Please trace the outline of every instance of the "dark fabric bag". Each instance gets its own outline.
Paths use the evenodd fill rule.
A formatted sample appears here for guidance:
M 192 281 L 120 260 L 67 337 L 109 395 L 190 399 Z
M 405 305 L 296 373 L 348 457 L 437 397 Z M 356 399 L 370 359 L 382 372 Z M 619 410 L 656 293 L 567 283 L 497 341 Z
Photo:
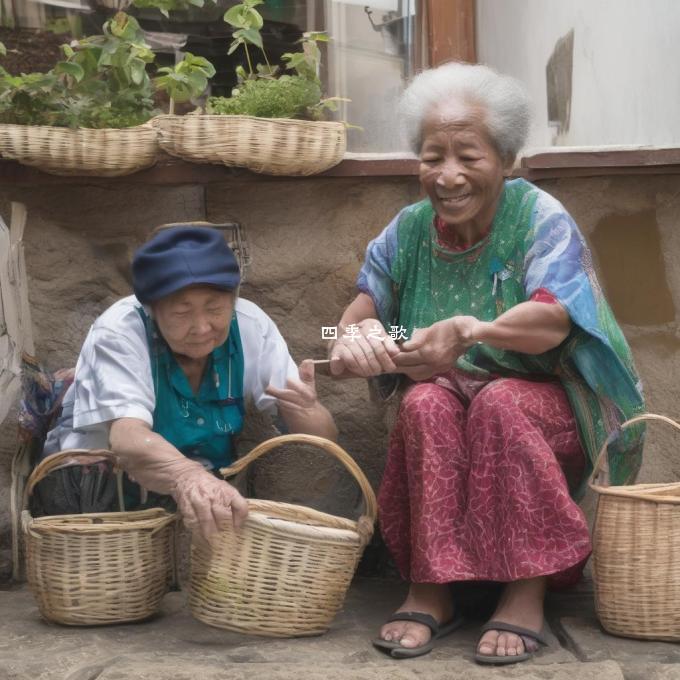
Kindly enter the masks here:
M 33 492 L 31 502 L 31 512 L 33 516 L 112 512 L 123 510 L 130 511 L 158 507 L 174 512 L 176 507 L 172 497 L 150 492 L 144 493 L 140 486 L 123 473 L 123 505 L 121 509 L 118 497 L 117 477 L 109 460 L 100 462 L 68 466 L 53 471 L 37 484 Z

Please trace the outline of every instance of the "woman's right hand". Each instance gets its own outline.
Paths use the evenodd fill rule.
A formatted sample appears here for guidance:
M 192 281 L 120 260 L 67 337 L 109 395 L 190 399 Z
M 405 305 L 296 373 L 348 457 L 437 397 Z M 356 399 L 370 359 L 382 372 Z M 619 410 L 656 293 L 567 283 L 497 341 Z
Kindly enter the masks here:
M 337 327 L 343 335 L 332 343 L 329 353 L 331 374 L 337 376 L 348 372 L 359 377 L 366 377 L 395 372 L 397 368 L 392 358 L 400 352 L 399 348 L 377 319 L 368 318 L 357 323 Z
M 220 523 L 231 518 L 236 529 L 241 526 L 248 513 L 248 504 L 235 488 L 212 475 L 198 462 L 186 457 L 158 433 L 153 432 L 147 422 L 133 418 L 121 418 L 112 422 L 109 436 L 111 449 L 120 459 L 129 475 L 143 487 L 164 495 L 172 495 L 187 527 L 198 531 L 208 542 L 219 530 Z
M 218 479 L 206 470 L 194 467 L 186 470 L 179 476 L 172 493 L 185 524 L 191 530 L 198 530 L 204 539 L 209 542 L 219 532 L 221 523 L 230 519 L 237 530 L 246 519 L 248 512 L 247 502 L 235 488 L 226 482 Z

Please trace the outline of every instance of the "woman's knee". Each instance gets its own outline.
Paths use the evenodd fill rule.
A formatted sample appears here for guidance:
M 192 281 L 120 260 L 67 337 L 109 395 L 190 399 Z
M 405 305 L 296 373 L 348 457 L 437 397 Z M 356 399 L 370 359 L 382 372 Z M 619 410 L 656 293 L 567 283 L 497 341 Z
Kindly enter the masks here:
M 532 387 L 528 381 L 511 378 L 502 378 L 493 381 L 487 385 L 475 396 L 470 405 L 469 410 L 470 419 L 481 417 L 486 421 L 515 412 L 520 409 L 524 392 Z
M 407 389 L 402 399 L 399 410 L 399 419 L 405 418 L 410 419 L 423 417 L 429 414 L 437 415 L 438 418 L 445 417 L 445 413 L 463 409 L 455 396 L 443 387 L 429 382 L 427 383 L 416 383 Z

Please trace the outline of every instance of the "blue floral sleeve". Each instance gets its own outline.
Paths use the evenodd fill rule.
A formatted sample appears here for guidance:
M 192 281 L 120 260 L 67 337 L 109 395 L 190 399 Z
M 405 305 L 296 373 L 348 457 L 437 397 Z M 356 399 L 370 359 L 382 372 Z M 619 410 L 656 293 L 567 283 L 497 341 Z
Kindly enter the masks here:
M 524 286 L 527 299 L 539 289 L 544 289 L 551 293 L 568 312 L 573 322 L 597 337 L 604 339 L 598 316 L 598 304 L 603 298 L 593 270 L 591 254 L 585 241 L 573 219 L 556 200 L 543 192 L 536 204 L 534 212 L 534 228 L 529 232 L 533 242 L 529 248 L 525 260 Z
M 379 318 L 387 328 L 394 320 L 398 302 L 394 297 L 394 280 L 392 276 L 392 268 L 398 244 L 398 225 L 403 209 L 383 230 L 380 234 L 368 244 L 364 263 L 357 278 L 357 287 L 359 291 L 368 294 L 373 300 Z
M 539 287 L 549 291 L 567 311 L 574 325 L 586 332 L 578 346 L 572 350 L 571 360 L 595 393 L 609 398 L 614 395 L 625 404 L 641 405 L 641 385 L 636 375 L 629 347 L 607 303 L 595 274 L 591 253 L 575 222 L 556 199 L 543 192 L 535 208 L 535 226 L 530 235 L 533 240 L 525 259 L 525 290 L 528 299 Z

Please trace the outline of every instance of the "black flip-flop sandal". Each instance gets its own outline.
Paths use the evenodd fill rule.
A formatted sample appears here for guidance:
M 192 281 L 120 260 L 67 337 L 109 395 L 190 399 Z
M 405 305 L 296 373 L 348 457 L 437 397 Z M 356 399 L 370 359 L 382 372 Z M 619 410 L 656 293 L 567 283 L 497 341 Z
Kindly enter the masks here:
M 548 646 L 548 642 L 541 633 L 522 627 L 500 621 L 491 620 L 481 628 L 481 635 L 478 641 L 476 650 L 479 646 L 479 642 L 484 634 L 491 630 L 502 632 L 509 632 L 518 635 L 522 640 L 526 650 L 528 649 L 528 643 L 534 642 L 544 646 Z M 504 665 L 518 663 L 525 661 L 531 658 L 539 651 L 539 647 L 531 651 L 526 651 L 522 654 L 511 656 L 488 655 L 482 654 L 476 651 L 475 656 L 475 661 L 480 664 L 495 665 Z
M 418 657 L 428 653 L 434 648 L 436 640 L 452 633 L 463 625 L 465 619 L 458 613 L 448 622 L 439 624 L 433 616 L 420 612 L 397 612 L 385 622 L 406 621 L 419 623 L 428 627 L 431 632 L 430 640 L 423 645 L 413 648 L 406 648 L 396 641 L 388 641 L 381 638 L 375 638 L 371 643 L 377 648 L 388 653 L 394 658 L 398 659 Z

